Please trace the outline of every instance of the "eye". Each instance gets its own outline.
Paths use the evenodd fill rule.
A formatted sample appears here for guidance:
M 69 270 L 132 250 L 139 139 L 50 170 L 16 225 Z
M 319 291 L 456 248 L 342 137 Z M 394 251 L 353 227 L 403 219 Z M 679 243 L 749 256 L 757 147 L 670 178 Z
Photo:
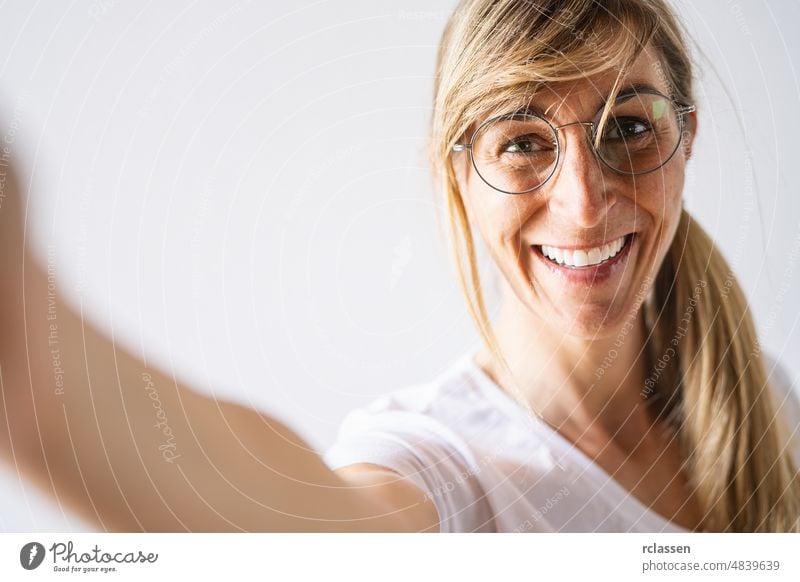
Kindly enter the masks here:
M 547 151 L 553 148 L 555 145 L 545 138 L 541 136 L 533 134 L 529 134 L 515 138 L 506 143 L 502 148 L 502 153 L 519 154 L 529 154 Z
M 628 140 L 638 138 L 648 134 L 651 130 L 651 125 L 645 120 L 632 117 L 627 117 L 623 118 L 616 118 L 609 123 L 609 128 L 604 135 L 604 139 L 620 140 Z

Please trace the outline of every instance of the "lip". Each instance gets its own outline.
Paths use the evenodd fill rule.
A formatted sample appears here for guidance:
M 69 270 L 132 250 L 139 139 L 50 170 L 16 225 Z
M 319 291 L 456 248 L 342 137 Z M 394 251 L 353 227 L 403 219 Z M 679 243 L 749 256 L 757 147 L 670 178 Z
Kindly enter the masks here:
M 540 245 L 532 245 L 531 249 L 533 254 L 553 273 L 571 284 L 593 286 L 607 281 L 624 267 L 631 252 L 638 239 L 637 232 L 626 234 L 624 244 L 619 253 L 610 259 L 595 265 L 582 267 L 573 267 L 556 263 L 544 256 L 540 249 Z M 563 247 L 570 250 L 592 248 L 583 246 Z
M 593 248 L 599 248 L 624 236 L 628 236 L 635 233 L 627 233 L 627 234 L 616 236 L 600 242 L 581 245 L 544 244 L 536 245 L 537 246 L 553 246 L 562 249 L 574 251 L 577 250 L 583 250 L 587 251 Z

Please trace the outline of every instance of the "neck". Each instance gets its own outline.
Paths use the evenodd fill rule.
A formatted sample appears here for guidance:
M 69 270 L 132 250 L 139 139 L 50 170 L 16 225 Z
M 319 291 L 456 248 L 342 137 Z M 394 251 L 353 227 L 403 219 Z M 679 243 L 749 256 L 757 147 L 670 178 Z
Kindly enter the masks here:
M 561 428 L 582 427 L 608 436 L 622 432 L 634 434 L 647 429 L 650 423 L 642 390 L 646 373 L 645 332 L 641 310 L 609 337 L 587 339 L 571 336 L 551 327 L 517 302 L 506 299 L 503 304 L 499 316 L 493 326 L 499 345 L 511 371 L 511 376 L 502 371 L 502 366 L 490 358 L 488 350 L 482 348 L 475 360 L 501 387 L 524 406 L 529 407 L 551 426 Z

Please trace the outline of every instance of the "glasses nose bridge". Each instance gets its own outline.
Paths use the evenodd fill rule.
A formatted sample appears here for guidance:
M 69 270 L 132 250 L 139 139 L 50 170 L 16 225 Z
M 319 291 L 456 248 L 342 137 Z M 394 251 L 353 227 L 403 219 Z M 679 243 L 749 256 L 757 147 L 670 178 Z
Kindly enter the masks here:
M 588 127 L 590 128 L 588 136 L 590 138 L 593 136 L 595 123 L 591 121 L 577 121 L 557 126 L 553 126 L 553 128 L 559 136 L 562 129 L 572 126 L 576 126 L 576 125 Z
M 563 144 L 561 142 L 560 131 L 565 128 L 573 126 L 581 126 L 590 128 L 588 132 L 584 132 L 592 152 L 597 156 L 599 153 L 595 146 L 594 140 L 595 122 L 591 121 L 576 121 L 557 126 L 553 126 L 553 128 L 556 132 L 558 141 L 558 147 L 560 154 L 563 154 L 564 150 Z

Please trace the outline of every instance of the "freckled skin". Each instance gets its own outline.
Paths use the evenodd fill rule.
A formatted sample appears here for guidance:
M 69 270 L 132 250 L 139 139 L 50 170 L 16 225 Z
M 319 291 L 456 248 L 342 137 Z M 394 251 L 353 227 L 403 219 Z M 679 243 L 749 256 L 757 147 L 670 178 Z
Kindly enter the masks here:
M 496 191 L 483 182 L 471 166 L 468 154 L 454 158 L 457 179 L 472 223 L 476 225 L 490 253 L 514 295 L 506 297 L 524 319 L 533 315 L 558 335 L 566 329 L 571 336 L 594 340 L 614 336 L 630 314 L 641 285 L 654 277 L 668 250 L 679 221 L 688 149 L 680 148 L 666 165 L 652 173 L 633 177 L 617 174 L 598 161 L 589 143 L 587 127 L 573 126 L 560 131 L 562 150 L 559 166 L 549 182 L 535 191 L 520 195 L 509 195 Z M 635 231 L 638 237 L 624 270 L 605 285 L 590 287 L 567 285 L 531 254 L 530 244 L 547 244 L 558 246 L 578 245 L 600 240 L 610 240 Z M 591 120 L 612 87 L 616 73 L 612 71 L 583 80 L 552 85 L 533 98 L 555 125 Z M 625 79 L 648 82 L 664 94 L 669 94 L 652 49 L 647 48 Z M 694 112 L 684 119 L 693 140 L 696 125 Z

